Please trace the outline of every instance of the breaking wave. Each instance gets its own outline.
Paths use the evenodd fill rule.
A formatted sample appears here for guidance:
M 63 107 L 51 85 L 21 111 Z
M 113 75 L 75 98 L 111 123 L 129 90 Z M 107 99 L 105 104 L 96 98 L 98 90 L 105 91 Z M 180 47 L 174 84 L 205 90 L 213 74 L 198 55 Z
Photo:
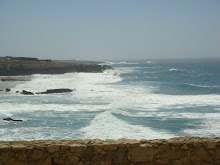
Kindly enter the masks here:
M 172 68 L 168 70 L 171 72 L 184 72 L 184 70 L 180 69 Z

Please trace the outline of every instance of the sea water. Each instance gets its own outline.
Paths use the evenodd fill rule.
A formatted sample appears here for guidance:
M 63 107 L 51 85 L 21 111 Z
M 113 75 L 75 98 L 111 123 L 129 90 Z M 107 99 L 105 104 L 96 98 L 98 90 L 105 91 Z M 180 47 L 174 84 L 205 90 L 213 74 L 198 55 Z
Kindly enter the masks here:
M 169 138 L 179 136 L 200 136 L 213 137 L 220 136 L 220 59 L 182 59 L 180 60 L 152 60 L 130 61 L 115 61 L 107 62 L 107 64 L 112 66 L 115 70 L 107 70 L 103 73 L 70 73 L 54 75 L 48 75 L 38 74 L 29 76 L 30 81 L 8 82 L 0 82 L 1 88 L 8 86 L 12 88 L 10 92 L 0 92 L 0 140 L 9 140 L 60 139 L 94 138 L 107 139 L 131 138 L 142 139 Z M 42 92 L 48 89 L 55 89 L 57 88 L 66 88 L 75 89 L 72 93 L 52 94 L 24 95 L 15 92 L 24 90 L 35 92 Z M 23 120 L 22 122 L 16 122 L 1 120 L 7 117 Z M 10 86 L 10 82 L 15 84 Z

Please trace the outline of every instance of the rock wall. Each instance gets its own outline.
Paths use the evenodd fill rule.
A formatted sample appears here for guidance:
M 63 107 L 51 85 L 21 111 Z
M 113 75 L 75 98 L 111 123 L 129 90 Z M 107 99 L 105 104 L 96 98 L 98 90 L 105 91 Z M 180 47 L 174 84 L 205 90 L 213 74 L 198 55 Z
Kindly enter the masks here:
M 109 140 L 104 141 L 97 139 L 71 140 L 51 141 L 53 140 L 21 141 L 0 141 L 0 164 L 3 165 L 100 165 L 114 165 L 112 164 L 121 165 L 152 165 L 156 164 L 161 165 L 165 164 L 186 165 L 205 164 L 220 165 L 220 138 L 210 138 L 188 137 L 180 137 L 166 140 L 162 139 L 150 140 L 133 140 L 129 139 Z

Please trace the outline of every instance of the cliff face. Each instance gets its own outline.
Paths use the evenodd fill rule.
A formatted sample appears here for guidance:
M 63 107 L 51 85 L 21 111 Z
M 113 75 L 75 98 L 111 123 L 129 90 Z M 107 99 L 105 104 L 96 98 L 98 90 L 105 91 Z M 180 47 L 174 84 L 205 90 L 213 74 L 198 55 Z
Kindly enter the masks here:
M 10 76 L 21 75 L 40 74 L 59 74 L 71 72 L 102 72 L 106 69 L 112 69 L 111 67 L 98 65 L 92 64 L 77 64 L 66 62 L 60 62 L 48 60 L 33 60 L 28 58 L 24 60 L 22 57 L 22 60 L 18 58 L 12 60 L 10 59 L 1 59 L 0 57 L 0 76 Z
M 0 142 L 0 164 L 9 165 L 86 165 L 127 165 L 125 164 L 134 165 L 165 165 L 169 164 L 178 165 L 193 165 L 197 164 L 202 165 L 210 164 L 215 165 L 220 165 L 220 138 L 212 138 L 180 137 L 166 140 L 162 139 L 152 140 L 141 140 L 121 139 L 117 141 L 113 140 L 109 140 L 103 141 L 98 139 L 74 140 L 68 140 L 54 141 L 50 140 L 42 141 L 28 141 Z

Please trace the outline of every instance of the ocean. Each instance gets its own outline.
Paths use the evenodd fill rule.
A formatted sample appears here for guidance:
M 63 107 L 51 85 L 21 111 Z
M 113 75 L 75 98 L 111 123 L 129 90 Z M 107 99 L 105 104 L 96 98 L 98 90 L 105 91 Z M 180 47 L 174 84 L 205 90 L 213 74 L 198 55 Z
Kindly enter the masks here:
M 0 89 L 10 88 L 11 92 L 0 91 L 0 140 L 28 140 L 51 139 L 55 140 L 68 139 L 89 139 L 93 138 L 106 139 L 117 139 L 121 138 L 142 139 L 146 139 L 169 138 L 179 136 L 191 136 L 220 137 L 220 59 L 169 59 L 164 60 L 136 60 L 113 61 L 105 63 L 116 69 L 113 70 L 107 70 L 103 73 L 70 73 L 54 75 L 49 75 L 37 74 L 30 76 L 15 76 L 28 81 L 8 82 L 0 81 Z M 15 92 L 24 90 L 35 92 L 42 92 L 48 89 L 55 89 L 58 88 L 64 88 L 75 89 L 70 93 L 55 94 L 23 95 Z M 15 122 L 2 120 L 7 117 L 23 120 L 22 122 Z

